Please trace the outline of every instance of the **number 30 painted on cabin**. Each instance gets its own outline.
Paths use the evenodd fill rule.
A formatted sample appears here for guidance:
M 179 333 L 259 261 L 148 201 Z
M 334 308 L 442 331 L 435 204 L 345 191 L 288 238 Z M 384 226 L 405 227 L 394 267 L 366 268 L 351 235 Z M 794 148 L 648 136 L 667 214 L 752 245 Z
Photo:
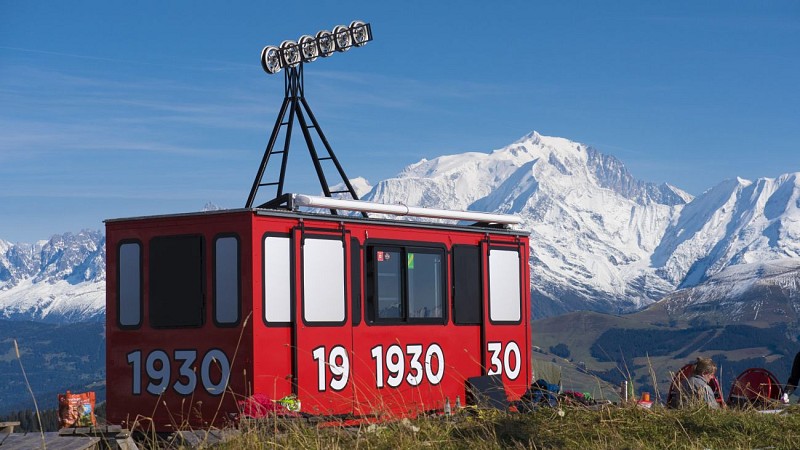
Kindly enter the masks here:
M 491 352 L 490 363 L 490 367 L 487 373 L 489 375 L 499 375 L 505 373 L 510 380 L 515 380 L 519 375 L 521 367 L 521 355 L 519 347 L 517 343 L 513 341 L 509 341 L 506 345 L 504 351 L 502 342 L 487 342 L 487 350 Z M 511 354 L 514 354 L 513 362 L 514 364 L 513 368 L 511 367 L 512 361 Z M 500 356 L 502 352 L 502 361 Z

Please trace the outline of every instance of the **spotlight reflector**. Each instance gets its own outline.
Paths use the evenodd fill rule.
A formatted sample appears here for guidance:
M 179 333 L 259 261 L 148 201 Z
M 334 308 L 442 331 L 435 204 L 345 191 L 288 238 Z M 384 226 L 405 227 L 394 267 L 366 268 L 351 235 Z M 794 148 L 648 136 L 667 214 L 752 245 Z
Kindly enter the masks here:
M 267 46 L 262 50 L 261 59 L 262 67 L 267 73 L 272 74 L 277 73 L 281 71 L 281 60 L 280 51 L 277 47 L 271 46 Z
M 342 52 L 347 51 L 352 45 L 352 37 L 347 26 L 339 25 L 333 28 L 333 33 L 337 51 Z
M 283 59 L 282 64 L 283 67 L 293 67 L 300 63 L 301 59 L 299 48 L 297 43 L 293 41 L 289 40 L 284 40 L 281 44 L 280 48 Z
M 360 47 L 366 44 L 370 39 L 370 31 L 365 23 L 357 20 L 352 22 L 349 27 L 352 37 L 352 44 L 357 47 Z
M 319 52 L 316 41 L 313 37 L 308 35 L 303 35 L 298 41 L 301 55 L 303 62 L 311 62 L 317 59 Z
M 344 52 L 353 47 L 361 47 L 373 39 L 371 28 L 370 24 L 356 19 L 349 26 L 339 25 L 334 27 L 332 31 L 322 30 L 314 35 L 302 35 L 297 41 L 285 40 L 278 46 L 267 46 L 262 50 L 261 61 L 264 71 L 270 74 L 278 73 L 283 69 L 292 69 L 305 63 L 314 61 L 320 57 L 326 58 L 335 52 Z
M 319 56 L 323 57 L 327 57 L 331 55 L 335 50 L 335 45 L 333 36 L 330 32 L 326 30 L 321 30 L 316 35 L 316 40 L 319 51 Z

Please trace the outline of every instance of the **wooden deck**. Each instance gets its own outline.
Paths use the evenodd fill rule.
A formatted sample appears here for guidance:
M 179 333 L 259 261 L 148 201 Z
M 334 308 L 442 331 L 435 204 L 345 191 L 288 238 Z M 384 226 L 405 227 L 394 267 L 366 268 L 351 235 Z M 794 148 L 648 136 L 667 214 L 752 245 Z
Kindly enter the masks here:
M 83 437 L 66 438 L 59 436 L 59 432 L 45 432 L 43 437 L 41 433 L 13 433 L 5 435 L 0 435 L 0 449 L 5 450 L 31 450 L 35 449 L 62 450 L 75 450 L 98 449 L 101 439 L 98 437 L 91 437 L 87 436 Z
M 84 450 L 107 449 L 138 450 L 137 446 L 131 437 L 129 432 L 118 426 L 71 428 L 63 429 L 58 432 L 52 432 L 38 433 L 34 432 L 22 433 L 13 433 L 13 427 L 20 424 L 16 423 L 3 427 L 4 423 L 0 423 L 0 450 L 30 450 L 34 449 L 41 450 Z
M 129 431 L 118 426 L 110 426 L 67 428 L 54 432 L 38 433 L 34 432 L 20 433 L 13 433 L 14 426 L 19 426 L 19 422 L 0 422 L 0 450 L 104 450 L 108 449 L 121 450 L 139 450 Z M 214 446 L 225 442 L 240 433 L 236 430 L 193 430 L 173 433 L 167 436 L 161 436 L 164 444 L 182 446 L 186 448 L 205 448 Z

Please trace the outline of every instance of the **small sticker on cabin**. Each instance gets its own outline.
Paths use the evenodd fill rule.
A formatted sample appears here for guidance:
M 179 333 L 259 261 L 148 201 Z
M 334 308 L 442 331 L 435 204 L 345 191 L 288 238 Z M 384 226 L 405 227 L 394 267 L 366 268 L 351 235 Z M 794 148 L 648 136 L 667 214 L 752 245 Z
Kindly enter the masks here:
M 383 262 L 384 260 L 384 252 L 380 251 L 378 251 L 377 254 L 377 258 L 378 262 Z

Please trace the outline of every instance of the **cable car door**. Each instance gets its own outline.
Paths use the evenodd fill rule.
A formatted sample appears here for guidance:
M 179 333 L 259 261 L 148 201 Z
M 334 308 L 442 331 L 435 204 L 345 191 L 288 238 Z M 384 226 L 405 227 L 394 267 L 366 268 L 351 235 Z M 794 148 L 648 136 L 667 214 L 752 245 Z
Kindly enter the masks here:
M 340 414 L 352 412 L 353 391 L 352 384 L 352 324 L 348 321 L 347 306 L 347 286 L 349 250 L 345 244 L 345 234 L 339 229 L 336 234 L 297 229 L 298 239 L 293 240 L 298 246 L 295 250 L 297 267 L 295 283 L 297 287 L 293 328 L 294 391 L 302 405 L 301 411 L 312 414 Z
M 527 327 L 528 314 L 524 309 L 527 285 L 527 263 L 523 246 L 515 244 L 501 244 L 484 242 L 482 246 L 485 260 L 483 266 L 487 268 L 484 274 L 484 302 L 482 326 L 482 362 L 484 375 L 501 375 L 508 393 L 510 386 L 513 392 L 519 391 L 519 386 L 527 386 L 529 362 L 524 360 L 522 356 L 527 355 Z

